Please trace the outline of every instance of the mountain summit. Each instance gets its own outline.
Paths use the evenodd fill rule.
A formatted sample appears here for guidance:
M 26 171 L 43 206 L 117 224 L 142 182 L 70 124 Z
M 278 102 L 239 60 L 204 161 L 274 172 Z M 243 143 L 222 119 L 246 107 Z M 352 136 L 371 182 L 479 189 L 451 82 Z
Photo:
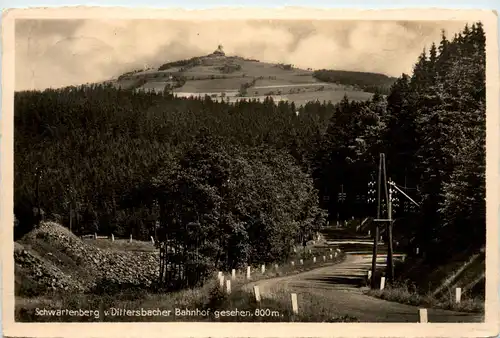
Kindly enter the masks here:
M 167 62 L 154 69 L 132 71 L 121 75 L 113 84 L 123 89 L 143 91 L 168 92 L 180 97 L 202 97 L 209 96 L 214 99 L 219 100 L 223 99 L 227 102 L 235 102 L 242 99 L 255 99 L 262 100 L 270 96 L 275 102 L 282 101 L 292 101 L 296 104 L 302 105 L 312 101 L 324 101 L 339 102 L 346 95 L 352 100 L 366 100 L 371 98 L 372 92 L 365 90 L 367 86 L 393 85 L 394 79 L 381 74 L 354 72 L 301 69 L 292 64 L 263 62 L 238 56 L 228 55 L 224 52 L 223 46 L 219 44 L 215 51 L 210 54 L 181 60 Z
M 222 45 L 218 45 L 218 48 L 211 54 L 214 56 L 225 56 L 225 52 L 223 51 L 223 47 Z

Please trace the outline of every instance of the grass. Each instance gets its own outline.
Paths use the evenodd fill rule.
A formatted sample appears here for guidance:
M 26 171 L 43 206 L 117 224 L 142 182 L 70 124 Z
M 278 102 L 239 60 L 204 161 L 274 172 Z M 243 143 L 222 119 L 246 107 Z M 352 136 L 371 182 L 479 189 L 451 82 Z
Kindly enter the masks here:
M 62 290 L 40 293 L 34 292 L 37 286 L 18 269 L 16 276 L 16 287 L 23 292 L 17 293 L 15 311 L 16 321 L 29 322 L 84 322 L 107 321 L 229 321 L 233 320 L 242 321 L 341 321 L 352 320 L 348 317 L 331 317 L 325 309 L 320 315 L 315 312 L 322 300 L 319 298 L 304 308 L 299 317 L 291 312 L 290 302 L 287 297 L 264 299 L 258 305 L 253 299 L 253 294 L 243 290 L 243 286 L 247 283 L 245 269 L 240 270 L 232 284 L 233 293 L 226 295 L 220 287 L 218 281 L 210 280 L 202 287 L 170 293 L 164 293 L 153 288 L 126 286 L 118 288 L 98 288 L 88 293 L 73 293 Z M 335 249 L 324 246 L 321 242 L 310 243 L 305 247 L 297 247 L 296 251 L 286 263 L 279 263 L 278 268 L 273 265 L 267 265 L 265 273 L 261 273 L 260 266 L 252 266 L 252 281 L 294 274 L 339 262 L 343 259 L 342 253 L 335 255 Z M 129 243 L 127 239 L 116 239 L 113 243 L 109 239 L 83 240 L 89 245 L 112 251 L 122 252 L 153 251 L 155 247 L 149 242 L 133 241 Z M 31 245 L 35 245 L 37 250 L 43 253 L 50 252 L 55 266 L 64 266 L 66 270 L 71 270 L 71 275 L 82 279 L 83 275 L 74 275 L 80 267 L 72 258 L 63 253 L 53 249 L 53 243 L 33 239 L 24 244 L 31 250 Z M 112 308 L 127 310 L 139 310 L 138 315 L 116 314 L 106 314 Z M 50 310 L 64 309 L 78 311 L 83 315 L 72 313 L 56 313 L 49 315 L 41 313 L 43 309 Z M 198 310 L 207 312 L 205 314 L 185 316 L 185 310 Z M 144 315 L 140 310 L 158 310 L 161 314 Z M 244 311 L 236 314 L 229 312 L 237 308 Z M 296 265 L 290 265 L 293 259 Z M 316 262 L 313 261 L 313 256 L 317 258 Z M 303 258 L 303 264 L 298 263 Z M 62 230 L 55 226 L 55 230 Z
M 462 294 L 460 303 L 456 303 L 454 290 L 450 289 L 440 299 L 430 293 L 424 294 L 419 293 L 416 286 L 407 282 L 402 283 L 397 283 L 392 286 L 388 285 L 384 290 L 371 290 L 365 291 L 368 295 L 390 301 L 416 306 L 423 306 L 429 308 L 436 308 L 464 312 L 484 313 L 484 300 L 478 297 L 470 297 L 465 293 Z
M 228 295 L 219 290 L 214 290 L 216 297 L 212 298 L 213 303 L 209 304 L 215 310 L 210 318 L 212 321 L 235 322 L 357 322 L 356 318 L 344 315 L 333 314 L 328 307 L 328 303 L 322 298 L 312 295 L 307 295 L 307 297 L 298 297 L 298 305 L 299 303 L 298 314 L 293 313 L 290 294 L 283 291 L 276 292 L 268 297 L 262 297 L 259 303 L 256 301 L 253 293 L 240 289 Z M 233 310 L 233 313 L 222 310 L 223 309 Z M 222 313 L 229 316 L 221 316 Z M 239 312 L 234 311 L 236 308 Z
M 311 247 L 304 250 L 300 250 L 285 263 L 279 264 L 276 269 L 275 264 L 270 265 L 266 265 L 264 274 L 263 272 L 262 274 L 261 265 L 257 265 L 251 266 L 251 277 L 250 281 L 255 281 L 272 278 L 296 274 L 314 269 L 319 267 L 336 264 L 343 260 L 345 256 L 342 252 L 335 255 L 335 249 L 330 250 L 329 248 L 323 247 Z M 236 270 L 236 278 L 235 282 L 239 284 L 246 282 L 246 268 Z M 231 271 L 222 273 L 226 279 L 231 279 Z M 300 259 L 303 259 L 303 264 L 300 264 Z M 313 261 L 313 257 L 316 257 L 316 262 Z M 334 257 L 330 260 L 330 254 Z M 323 256 L 325 256 L 325 261 L 323 261 Z M 294 265 L 290 264 L 293 260 Z M 311 253 L 308 252 L 310 248 Z
M 247 291 L 242 288 L 243 284 L 235 283 L 232 294 L 228 294 L 221 288 L 216 281 L 212 280 L 199 288 L 164 294 L 150 292 L 142 290 L 123 289 L 113 294 L 55 294 L 50 298 L 16 299 L 15 319 L 20 322 L 159 322 L 182 321 L 239 322 L 356 322 L 357 318 L 339 314 L 331 311 L 329 304 L 324 298 L 308 294 L 300 294 L 298 300 L 300 313 L 296 314 L 292 311 L 290 295 L 283 290 L 275 292 L 257 302 L 252 292 Z M 65 309 L 79 311 L 81 315 L 74 314 L 48 315 L 43 310 L 49 310 Z
M 165 294 L 152 292 L 148 290 L 134 289 L 122 289 L 115 293 L 91 294 L 58 293 L 44 297 L 39 297 L 30 299 L 16 298 L 15 321 L 28 322 L 95 322 L 108 321 L 106 322 L 121 321 L 176 321 L 175 315 L 169 316 L 158 315 L 154 316 L 141 315 L 135 316 L 120 314 L 113 315 L 111 312 L 106 315 L 106 311 L 112 311 L 111 308 L 129 310 L 169 310 L 175 312 L 175 308 L 202 308 L 206 304 L 210 302 L 211 290 L 216 287 L 214 283 L 208 283 L 204 287 Z M 92 310 L 94 314 L 86 316 L 78 316 L 67 314 L 52 316 L 40 316 L 42 309 L 53 310 L 57 309 L 84 310 Z
M 261 304 L 256 303 L 251 292 L 244 291 L 242 287 L 246 284 L 246 269 L 238 274 L 236 280 L 232 281 L 232 292 L 229 296 L 220 287 L 218 281 L 210 280 L 202 287 L 169 293 L 163 293 L 157 290 L 142 288 L 122 288 L 93 293 L 48 292 L 42 296 L 28 297 L 16 297 L 15 315 L 16 321 L 29 322 L 77 322 L 114 321 L 183 321 L 350 321 L 355 319 L 347 317 L 332 317 L 326 309 L 318 312 L 319 306 L 324 300 L 319 298 L 300 300 L 303 310 L 299 316 L 292 313 L 289 297 L 283 294 L 262 300 Z M 343 259 L 342 253 L 329 259 L 330 248 L 310 246 L 296 253 L 291 259 L 295 260 L 296 265 L 286 264 L 279 265 L 277 271 L 273 265 L 262 274 L 260 270 L 252 269 L 252 281 L 294 274 L 339 262 Z M 158 310 L 169 315 L 155 314 L 151 316 L 139 314 L 134 316 L 121 314 L 113 315 L 105 313 L 112 308 L 134 310 Z M 53 310 L 60 309 L 89 311 L 86 315 L 64 314 L 52 316 L 42 315 L 41 309 Z M 186 309 L 195 312 L 197 310 L 206 312 L 198 315 L 186 315 Z M 304 260 L 304 265 L 299 264 L 300 257 Z M 317 262 L 313 263 L 313 256 L 317 256 Z M 238 308 L 239 313 L 230 313 Z M 115 241 L 112 245 L 120 245 Z M 327 259 L 323 262 L 323 254 Z M 95 244 L 99 240 L 91 242 Z M 112 242 L 101 240 L 108 243 Z
M 201 93 L 218 93 L 229 90 L 239 90 L 242 84 L 248 82 L 253 78 L 257 79 L 255 86 L 284 86 L 273 88 L 249 88 L 247 99 L 263 99 L 267 96 L 275 95 L 286 100 L 291 101 L 300 106 L 310 101 L 329 101 L 336 103 L 341 101 L 345 93 L 352 100 L 366 100 L 371 98 L 372 94 L 355 89 L 351 86 L 337 85 L 333 83 L 329 84 L 324 83 L 322 90 L 317 86 L 306 86 L 310 84 L 319 82 L 311 72 L 300 69 L 285 70 L 272 63 L 247 61 L 242 59 L 229 57 L 225 59 L 206 60 L 202 63 L 177 74 L 187 77 L 187 81 L 182 88 L 177 88 L 174 92 Z M 159 77 L 152 77 L 141 87 L 147 90 L 163 91 L 166 79 L 162 72 L 158 72 Z M 218 68 L 226 64 L 238 64 L 242 68 L 230 74 L 223 74 Z M 223 79 L 210 79 L 211 76 L 227 76 Z M 169 73 L 175 73 L 181 69 L 168 69 Z M 305 86 L 291 87 L 285 87 L 294 84 L 302 84 Z M 120 80 L 125 84 L 127 80 Z M 132 82 L 126 85 L 131 86 Z M 235 98 L 229 101 L 234 102 Z
M 194 80 L 196 81 L 188 80 L 183 87 L 176 89 L 176 92 L 191 92 L 195 93 L 202 92 L 221 92 L 231 90 L 239 90 L 241 85 L 249 81 L 247 78 L 240 77 L 242 78 L 215 79 L 213 80 Z

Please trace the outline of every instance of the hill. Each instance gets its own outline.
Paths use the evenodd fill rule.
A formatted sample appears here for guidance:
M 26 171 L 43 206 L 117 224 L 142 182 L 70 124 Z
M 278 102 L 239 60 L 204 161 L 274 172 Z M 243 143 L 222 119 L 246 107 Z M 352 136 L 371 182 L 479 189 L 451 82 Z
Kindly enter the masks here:
M 379 87 L 382 93 L 388 83 L 393 83 L 395 79 L 379 74 L 342 71 L 329 71 L 328 76 L 324 77 L 324 71 L 305 70 L 296 68 L 291 64 L 273 63 L 268 63 L 236 56 L 227 56 L 219 49 L 213 53 L 209 55 L 165 63 L 156 69 L 138 70 L 127 72 L 111 82 L 114 86 L 124 89 L 139 90 L 161 92 L 168 90 L 181 97 L 202 96 L 207 95 L 215 99 L 233 102 L 240 99 L 263 99 L 270 96 L 276 101 L 290 101 L 298 105 L 302 105 L 310 101 L 330 101 L 334 103 L 338 102 L 346 95 L 352 100 L 366 100 L 371 98 L 373 92 Z

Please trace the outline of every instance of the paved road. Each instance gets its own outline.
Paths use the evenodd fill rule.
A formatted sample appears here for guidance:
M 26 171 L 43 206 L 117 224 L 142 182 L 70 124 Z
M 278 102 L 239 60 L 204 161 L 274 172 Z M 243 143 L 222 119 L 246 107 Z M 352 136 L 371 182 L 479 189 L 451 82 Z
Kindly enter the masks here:
M 345 261 L 336 265 L 324 267 L 295 275 L 259 281 L 248 284 L 247 288 L 251 289 L 255 284 L 259 285 L 260 292 L 263 298 L 277 288 L 297 293 L 299 297 L 304 297 L 308 294 L 313 294 L 329 300 L 332 310 L 338 313 L 357 317 L 362 322 L 419 322 L 419 316 L 418 307 L 387 301 L 372 297 L 363 294 L 363 288 L 366 271 L 370 269 L 371 263 L 371 257 L 368 250 L 363 253 L 358 252 L 346 253 Z M 428 309 L 428 322 L 482 322 L 484 319 L 482 315 L 456 312 L 437 309 Z M 377 256 L 378 266 L 385 264 L 386 255 Z

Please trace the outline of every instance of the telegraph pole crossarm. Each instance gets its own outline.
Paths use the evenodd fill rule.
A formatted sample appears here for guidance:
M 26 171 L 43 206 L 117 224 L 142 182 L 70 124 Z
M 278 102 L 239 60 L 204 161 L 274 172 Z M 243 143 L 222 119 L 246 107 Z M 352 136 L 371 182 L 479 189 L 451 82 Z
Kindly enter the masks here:
M 414 204 L 418 207 L 421 207 L 419 206 L 421 205 L 416 202 L 402 190 L 397 186 L 394 182 L 390 181 L 389 184 L 401 193 L 406 197 Z

